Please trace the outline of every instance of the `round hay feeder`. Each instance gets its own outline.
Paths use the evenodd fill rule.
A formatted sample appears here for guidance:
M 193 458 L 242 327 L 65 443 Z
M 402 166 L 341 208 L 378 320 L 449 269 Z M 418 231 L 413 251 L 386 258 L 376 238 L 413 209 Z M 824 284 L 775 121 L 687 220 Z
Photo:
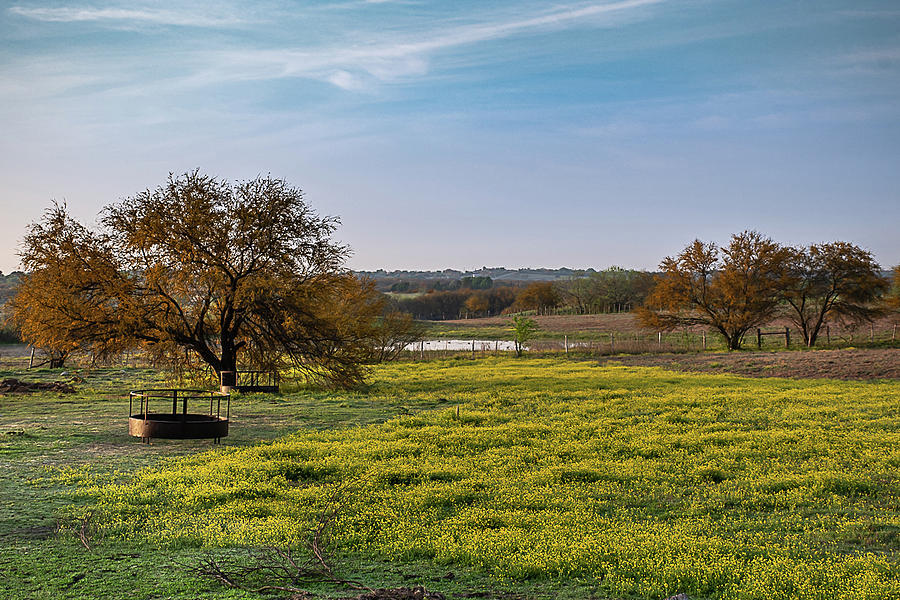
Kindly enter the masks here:
M 149 389 L 130 392 L 129 408 L 129 434 L 134 437 L 140 437 L 142 442 L 149 443 L 152 438 L 173 439 L 213 439 L 215 444 L 228 435 L 230 411 L 230 394 L 214 391 L 186 389 Z M 207 412 L 189 412 L 189 403 L 193 405 L 193 410 L 209 408 Z M 164 412 L 153 412 L 159 409 L 164 407 Z M 139 412 L 134 412 L 135 405 L 139 408 Z M 224 417 L 221 411 L 225 408 Z

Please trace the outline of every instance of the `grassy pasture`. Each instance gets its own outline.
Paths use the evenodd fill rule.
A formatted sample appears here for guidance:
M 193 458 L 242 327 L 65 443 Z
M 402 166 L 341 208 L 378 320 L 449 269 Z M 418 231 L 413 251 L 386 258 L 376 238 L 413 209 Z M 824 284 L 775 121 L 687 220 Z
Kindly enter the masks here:
M 221 449 L 202 442 L 160 442 L 146 448 L 123 435 L 125 406 L 116 396 L 130 382 L 153 374 L 129 370 L 90 374 L 75 397 L 40 396 L 0 398 L 0 574 L 0 592 L 9 597 L 247 597 L 192 578 L 171 563 L 195 560 L 206 551 L 229 554 L 238 546 L 301 543 L 336 488 L 342 489 L 341 512 L 332 532 L 347 575 L 377 586 L 420 583 L 449 593 L 498 588 L 531 597 L 662 598 L 684 591 L 692 598 L 900 598 L 900 427 L 900 385 L 897 381 L 864 382 L 758 379 L 549 359 L 490 359 L 391 364 L 377 368 L 372 389 L 359 394 L 297 392 L 280 396 L 242 396 L 233 404 L 234 434 Z M 72 535 L 52 534 L 57 518 L 92 512 L 97 546 L 88 553 Z

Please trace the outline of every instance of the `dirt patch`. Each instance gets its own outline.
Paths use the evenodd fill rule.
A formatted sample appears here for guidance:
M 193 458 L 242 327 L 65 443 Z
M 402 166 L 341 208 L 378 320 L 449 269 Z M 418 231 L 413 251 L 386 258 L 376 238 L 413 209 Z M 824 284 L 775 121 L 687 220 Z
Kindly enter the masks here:
M 71 385 L 63 382 L 27 382 L 13 378 L 0 380 L 0 393 L 28 393 L 44 391 L 49 391 L 63 393 L 74 393 L 75 391 Z
M 780 352 L 749 352 L 639 355 L 635 356 L 618 356 L 602 360 L 600 364 L 620 364 L 630 366 L 658 366 L 677 371 L 728 373 L 756 377 L 827 378 L 850 380 L 900 379 L 900 349 L 857 349 Z

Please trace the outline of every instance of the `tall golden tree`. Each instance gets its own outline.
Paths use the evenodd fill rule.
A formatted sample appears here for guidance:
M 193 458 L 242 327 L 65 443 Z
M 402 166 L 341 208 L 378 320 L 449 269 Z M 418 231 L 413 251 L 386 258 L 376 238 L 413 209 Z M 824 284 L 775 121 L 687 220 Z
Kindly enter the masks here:
M 232 184 L 194 171 L 177 177 L 170 174 L 167 183 L 106 207 L 101 214 L 102 231 L 94 234 L 70 218 L 62 205 L 49 210 L 43 222 L 32 225 L 21 253 L 28 274 L 14 304 L 14 321 L 19 323 L 26 340 L 42 346 L 45 342 L 106 353 L 130 345 L 141 345 L 162 362 L 172 365 L 204 363 L 217 373 L 236 369 L 240 363 L 269 370 L 293 366 L 308 376 L 346 387 L 362 382 L 365 362 L 371 357 L 371 325 L 382 305 L 371 284 L 359 281 L 342 267 L 349 249 L 331 240 L 338 219 L 318 216 L 305 201 L 300 190 L 269 176 Z M 41 290 L 52 291 L 42 299 Z
M 784 298 L 789 307 L 788 317 L 800 330 L 808 347 L 814 346 L 822 327 L 832 318 L 837 317 L 857 322 L 870 320 L 879 315 L 881 311 L 876 302 L 889 287 L 889 283 L 880 274 L 881 268 L 868 251 L 846 242 L 831 242 L 792 250 L 790 276 L 784 291 Z
M 674 258 L 666 257 L 660 265 L 662 272 L 644 304 L 637 312 L 640 322 L 646 326 L 663 329 L 670 329 L 681 326 L 703 325 L 713 328 L 723 336 L 729 349 L 739 349 L 745 334 L 752 329 L 770 320 L 778 311 L 781 297 L 780 293 L 786 281 L 790 251 L 753 230 L 733 235 L 728 246 L 723 248 L 696 240 Z

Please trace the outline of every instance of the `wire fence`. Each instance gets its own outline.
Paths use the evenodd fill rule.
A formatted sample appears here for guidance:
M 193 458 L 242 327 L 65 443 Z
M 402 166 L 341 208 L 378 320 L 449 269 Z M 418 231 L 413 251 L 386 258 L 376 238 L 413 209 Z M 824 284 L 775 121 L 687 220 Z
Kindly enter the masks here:
M 574 332 L 570 335 L 561 333 L 556 337 L 529 341 L 525 345 L 525 352 L 535 354 L 567 354 L 587 356 L 606 356 L 622 354 L 674 353 L 727 350 L 727 346 L 722 336 L 714 332 L 687 329 L 679 331 L 659 332 L 642 331 Z M 485 340 L 443 339 L 437 338 L 412 344 L 397 356 L 401 360 L 421 360 L 465 356 L 482 357 L 516 354 L 512 338 Z M 815 345 L 816 349 L 900 347 L 900 334 L 897 323 L 883 321 L 877 324 L 868 324 L 853 328 L 841 327 L 823 327 Z M 742 345 L 743 349 L 769 351 L 805 348 L 805 342 L 799 330 L 789 327 L 787 337 L 783 325 L 750 330 L 745 336 Z M 139 351 L 129 352 L 100 363 L 88 354 L 69 356 L 62 370 L 101 368 L 146 368 L 152 366 L 148 354 Z M 0 364 L 7 368 L 28 368 L 29 364 L 35 364 L 29 346 L 18 344 L 14 345 L 0 345 Z M 216 378 L 210 369 L 205 379 L 212 381 Z M 40 369 L 50 368 L 49 364 L 43 364 Z
M 545 354 L 558 353 L 593 356 L 606 356 L 620 354 L 675 353 L 707 351 L 721 351 L 729 349 L 723 337 L 714 332 L 686 330 L 671 332 L 613 332 L 594 334 L 590 337 L 561 335 L 557 338 L 528 341 L 525 345 L 525 352 Z M 429 359 L 462 356 L 481 357 L 514 353 L 514 343 L 510 340 L 447 340 L 435 339 L 410 345 L 401 355 L 401 359 Z M 823 328 L 814 346 L 818 349 L 834 349 L 852 347 L 879 347 L 897 345 L 899 341 L 896 323 L 880 328 L 863 326 L 853 329 L 834 330 Z M 806 348 L 805 340 L 799 330 L 782 327 L 752 329 L 745 335 L 742 345 L 743 349 L 769 351 Z

